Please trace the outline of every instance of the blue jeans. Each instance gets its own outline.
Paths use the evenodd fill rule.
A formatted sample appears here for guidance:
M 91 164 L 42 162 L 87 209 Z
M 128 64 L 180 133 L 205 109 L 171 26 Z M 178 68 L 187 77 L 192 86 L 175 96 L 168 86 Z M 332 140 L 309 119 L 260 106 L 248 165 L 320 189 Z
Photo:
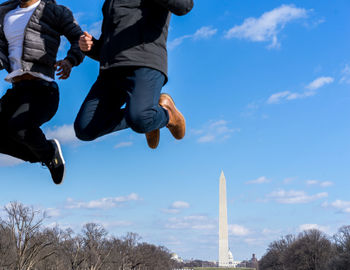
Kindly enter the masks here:
M 130 128 L 138 133 L 146 133 L 166 126 L 169 120 L 169 116 L 167 111 L 158 105 L 160 94 L 166 77 L 159 71 L 150 68 L 138 67 L 119 67 L 101 71 L 96 81 L 84 101 L 76 118 L 74 125 L 76 135 L 80 140 L 90 141 L 107 134 L 128 128 Z

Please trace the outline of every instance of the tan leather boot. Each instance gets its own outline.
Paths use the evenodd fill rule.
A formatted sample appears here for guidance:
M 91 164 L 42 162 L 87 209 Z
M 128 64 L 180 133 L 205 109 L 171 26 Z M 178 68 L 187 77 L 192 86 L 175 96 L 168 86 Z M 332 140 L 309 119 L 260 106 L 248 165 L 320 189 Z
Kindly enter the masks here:
M 152 149 L 156 149 L 159 143 L 160 137 L 160 133 L 159 129 L 155 129 L 157 130 L 154 130 L 145 134 L 147 141 L 148 146 Z
M 167 125 L 167 127 L 170 131 L 174 138 L 179 140 L 183 138 L 185 134 L 186 125 L 184 116 L 181 113 L 176 107 L 174 102 L 170 95 L 164 93 L 160 95 L 159 105 L 161 106 L 168 111 L 169 117 L 169 121 Z

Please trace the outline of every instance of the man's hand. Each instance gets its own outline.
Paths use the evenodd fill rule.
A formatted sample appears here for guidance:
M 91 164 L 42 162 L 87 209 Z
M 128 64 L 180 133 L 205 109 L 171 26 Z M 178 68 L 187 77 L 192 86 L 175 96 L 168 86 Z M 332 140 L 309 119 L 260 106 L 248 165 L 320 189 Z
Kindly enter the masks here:
M 70 75 L 72 69 L 72 65 L 69 60 L 65 59 L 57 62 L 56 63 L 54 67 L 56 68 L 57 74 L 55 75 L 60 76 L 58 79 L 63 79 L 63 80 L 67 79 Z
M 85 31 L 80 37 L 79 42 L 79 46 L 81 50 L 81 51 L 86 52 L 90 51 L 93 45 L 93 38 L 89 33 Z

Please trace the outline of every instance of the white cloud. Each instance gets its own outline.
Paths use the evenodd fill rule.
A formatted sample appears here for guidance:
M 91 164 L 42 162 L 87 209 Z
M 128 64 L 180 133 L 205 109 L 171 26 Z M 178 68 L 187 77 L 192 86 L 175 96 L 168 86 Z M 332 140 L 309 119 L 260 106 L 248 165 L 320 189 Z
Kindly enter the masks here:
M 323 182 L 316 180 L 307 180 L 306 183 L 308 185 L 318 185 L 322 187 L 328 187 L 333 185 L 334 183 L 330 181 L 323 181 Z
M 61 211 L 59 209 L 53 208 L 48 208 L 45 210 L 45 214 L 46 213 L 48 217 L 57 217 L 61 216 Z
M 323 205 L 323 207 L 332 207 L 341 211 L 345 213 L 350 213 L 350 201 L 337 200 L 331 203 L 325 202 Z
M 245 236 L 251 233 L 250 232 L 246 227 L 240 225 L 234 224 L 230 224 L 229 226 L 228 224 L 228 229 L 229 235 L 240 236 Z
M 313 81 L 304 88 L 308 89 L 303 92 L 299 93 L 287 91 L 280 92 L 273 94 L 268 98 L 267 103 L 268 104 L 277 104 L 282 102 L 283 101 L 287 101 L 292 100 L 301 99 L 313 96 L 317 94 L 317 90 L 322 87 L 333 82 L 334 82 L 334 78 L 330 77 L 319 77 Z
M 47 129 L 46 134 L 47 137 L 49 138 L 53 138 L 58 139 L 60 143 L 65 144 L 74 143 L 78 143 L 79 141 L 75 135 L 75 131 L 74 130 L 73 125 L 64 125 L 62 126 L 56 126 L 51 129 L 52 128 Z
M 88 202 L 81 202 L 75 201 L 71 198 L 67 199 L 67 203 L 66 208 L 71 209 L 108 209 L 118 207 L 127 202 L 133 201 L 137 201 L 141 200 L 141 199 L 138 194 L 134 193 L 129 194 L 131 195 L 118 197 L 110 198 L 102 198 L 97 200 L 93 200 Z
M 217 29 L 215 29 L 211 27 L 206 26 L 197 30 L 193 36 L 192 36 L 194 40 L 207 39 L 211 38 L 213 36 L 217 33 Z
M 278 35 L 285 26 L 288 23 L 297 19 L 303 18 L 307 17 L 308 11 L 304 9 L 296 7 L 292 5 L 283 5 L 263 14 L 261 17 L 257 18 L 250 17 L 245 20 L 242 25 L 235 26 L 228 31 L 225 36 L 228 39 L 234 38 L 245 39 L 255 42 L 272 42 L 269 46 L 271 48 L 276 48 L 280 46 L 278 39 Z
M 127 147 L 129 147 L 133 145 L 133 142 L 121 142 L 114 146 L 115 149 Z
M 24 163 L 24 161 L 7 155 L 1 154 L 0 155 L 0 167 L 9 167 L 18 165 L 22 163 Z
M 88 30 L 89 33 L 96 38 L 98 38 L 100 35 L 101 34 L 102 20 L 98 21 L 92 24 Z
M 294 181 L 296 179 L 292 177 L 288 177 L 290 178 L 285 178 L 283 181 L 284 184 L 288 184 Z
M 230 128 L 227 121 L 223 120 L 219 120 L 217 121 L 211 121 L 207 124 L 205 125 L 205 129 L 199 130 L 194 130 L 193 133 L 200 136 L 197 141 L 200 143 L 205 143 L 217 141 L 222 141 L 227 139 L 230 138 L 233 133 L 241 131 L 239 130 L 241 129 Z
M 217 33 L 217 29 L 214 28 L 210 26 L 204 26 L 196 31 L 194 34 L 185 35 L 181 37 L 175 39 L 169 42 L 168 43 L 168 49 L 171 50 L 177 47 L 182 44 L 184 40 L 188 39 L 199 40 L 204 39 L 208 39 L 215 35 Z
M 328 193 L 324 192 L 313 195 L 309 195 L 307 194 L 303 191 L 294 191 L 296 190 L 286 191 L 282 189 L 273 192 L 267 195 L 267 197 L 275 200 L 279 203 L 286 204 L 298 204 L 307 203 L 323 198 L 328 197 Z
M 189 203 L 182 201 L 178 201 L 174 202 L 171 206 L 173 208 L 180 209 L 189 208 L 190 204 L 189 206 Z
M 211 230 L 217 227 L 215 221 L 211 220 L 206 216 L 186 216 L 184 217 L 179 218 L 177 217 L 169 218 L 167 224 L 164 226 L 169 229 L 184 229 L 203 230 Z
M 315 180 L 307 180 L 306 183 L 308 185 L 315 185 L 319 183 L 319 181 Z
M 314 90 L 318 89 L 326 85 L 334 82 L 334 78 L 330 77 L 321 77 L 316 79 L 307 86 L 306 87 L 307 89 Z
M 350 67 L 347 63 L 341 73 L 341 76 L 340 83 L 343 83 L 350 84 Z
M 329 227 L 325 226 L 323 226 L 316 224 L 304 224 L 299 226 L 299 231 L 301 232 L 314 229 L 321 231 L 325 233 L 328 233 L 329 231 Z
M 330 181 L 325 181 L 320 183 L 321 187 L 328 187 L 333 185 L 334 183 Z
M 174 202 L 173 202 L 169 208 L 163 210 L 163 212 L 170 213 L 178 213 L 183 209 L 189 208 L 190 206 L 191 205 L 187 202 L 183 201 L 176 201 Z
M 97 224 L 101 224 L 104 228 L 108 229 L 112 229 L 118 227 L 129 227 L 134 224 L 133 223 L 129 221 L 122 220 L 119 220 L 115 221 L 109 221 L 111 222 L 105 221 L 98 221 L 94 222 Z
M 269 183 L 270 181 L 270 179 L 269 179 L 264 176 L 263 176 L 261 177 L 260 177 L 254 180 L 248 181 L 247 184 L 260 184 Z
M 283 91 L 285 92 L 279 92 L 271 95 L 267 101 L 268 104 L 276 104 L 282 102 L 280 101 L 286 98 L 287 100 L 288 96 L 292 93 L 288 91 Z
M 80 21 L 80 19 L 86 17 L 86 13 L 84 12 L 77 12 L 73 14 L 75 19 L 77 19 L 75 20 L 81 24 Z
M 192 37 L 192 35 L 186 35 L 181 37 L 180 37 L 173 40 L 169 42 L 168 43 L 168 49 L 171 50 L 177 47 L 182 44 L 182 43 L 184 40 Z

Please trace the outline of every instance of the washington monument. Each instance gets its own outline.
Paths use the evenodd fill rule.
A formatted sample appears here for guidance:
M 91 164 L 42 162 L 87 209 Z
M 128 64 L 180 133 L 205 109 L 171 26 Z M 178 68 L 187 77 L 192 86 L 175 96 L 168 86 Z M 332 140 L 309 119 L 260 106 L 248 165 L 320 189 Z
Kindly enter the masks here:
M 219 267 L 225 267 L 229 266 L 229 258 L 228 237 L 228 229 L 227 210 L 226 187 L 226 180 L 223 172 L 222 170 L 220 178 L 219 191 Z

